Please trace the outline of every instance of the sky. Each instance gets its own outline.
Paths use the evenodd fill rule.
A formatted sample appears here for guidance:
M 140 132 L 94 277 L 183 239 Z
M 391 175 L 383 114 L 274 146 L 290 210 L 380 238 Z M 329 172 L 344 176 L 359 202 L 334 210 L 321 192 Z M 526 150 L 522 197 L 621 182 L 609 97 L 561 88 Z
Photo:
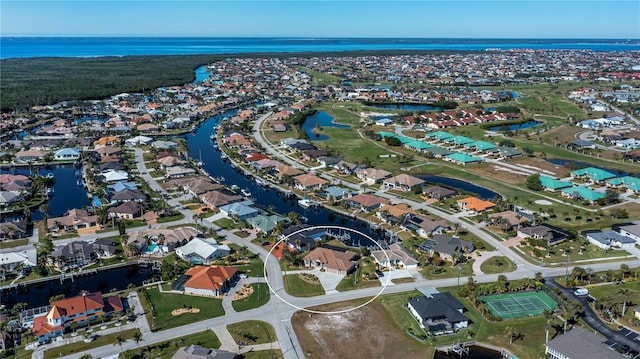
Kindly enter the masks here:
M 99 0 L 61 1 L 1 0 L 0 5 L 0 36 L 176 36 L 219 37 L 383 37 L 430 38 L 595 38 L 640 39 L 640 1 L 540 0 L 503 0 L 495 1 L 473 0 L 372 1 L 366 0 L 353 1 L 331 0 L 247 1 L 241 0 L 227 1 Z

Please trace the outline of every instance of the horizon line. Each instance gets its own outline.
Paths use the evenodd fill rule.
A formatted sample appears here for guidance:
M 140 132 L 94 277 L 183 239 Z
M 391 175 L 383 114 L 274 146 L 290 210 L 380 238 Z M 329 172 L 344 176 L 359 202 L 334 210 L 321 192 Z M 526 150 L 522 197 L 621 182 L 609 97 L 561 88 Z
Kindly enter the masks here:
M 208 35 L 0 35 L 0 38 L 180 38 L 223 39 L 293 39 L 316 40 L 355 39 L 368 39 L 373 40 L 378 39 L 382 40 L 389 39 L 428 40 L 611 40 L 640 41 L 640 37 L 636 38 L 622 37 L 414 37 L 410 36 L 406 37 L 400 36 L 387 37 L 373 36 L 369 37 L 363 36 L 276 36 L 226 35 L 222 36 Z

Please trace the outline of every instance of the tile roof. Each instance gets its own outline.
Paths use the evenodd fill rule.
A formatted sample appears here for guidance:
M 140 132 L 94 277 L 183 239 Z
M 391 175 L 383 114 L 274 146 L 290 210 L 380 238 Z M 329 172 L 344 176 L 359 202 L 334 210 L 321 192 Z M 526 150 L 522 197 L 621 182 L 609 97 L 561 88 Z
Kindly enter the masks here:
M 212 266 L 198 266 L 190 268 L 190 269 L 184 274 L 191 277 L 185 282 L 184 287 L 200 289 L 217 290 L 221 289 L 224 285 L 225 281 L 232 279 L 238 270 L 236 267 Z

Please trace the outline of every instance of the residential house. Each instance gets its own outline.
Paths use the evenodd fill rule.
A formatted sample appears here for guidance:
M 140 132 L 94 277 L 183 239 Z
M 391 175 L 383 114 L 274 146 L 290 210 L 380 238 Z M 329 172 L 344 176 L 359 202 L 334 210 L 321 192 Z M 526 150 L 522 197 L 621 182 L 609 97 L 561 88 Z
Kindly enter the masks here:
M 359 194 L 346 199 L 345 201 L 348 206 L 353 209 L 356 209 L 362 212 L 368 212 L 372 211 L 390 203 L 388 199 L 369 194 Z
M 72 230 L 77 230 L 81 228 L 86 228 L 96 226 L 98 223 L 98 217 L 95 215 L 89 215 L 86 210 L 78 209 L 70 209 L 65 216 L 50 218 L 47 221 L 47 227 L 48 231 L 58 232 L 59 230 L 63 230 L 67 231 Z
M 75 160 L 79 159 L 81 155 L 80 151 L 74 148 L 64 148 L 55 152 L 53 156 L 54 160 Z
M 474 243 L 469 241 L 463 240 L 459 238 L 441 234 L 433 235 L 433 238 L 424 242 L 419 246 L 419 250 L 433 256 L 438 253 L 441 259 L 448 261 L 453 261 L 454 257 L 458 258 L 474 251 L 475 247 Z
M 128 180 L 129 177 L 127 172 L 118 170 L 108 170 L 102 172 L 97 176 L 96 180 L 99 182 L 114 183 L 112 182 L 124 181 Z
M 234 285 L 238 278 L 238 268 L 229 266 L 196 266 L 189 269 L 184 275 L 188 278 L 184 284 L 184 293 L 187 294 L 207 296 L 219 296 L 228 291 Z
M 444 160 L 452 162 L 461 165 L 463 165 L 475 163 L 479 163 L 483 161 L 483 158 L 469 155 L 468 154 L 460 153 L 454 153 L 444 156 Z
M 479 213 L 487 210 L 495 206 L 495 204 L 489 201 L 482 200 L 478 198 L 474 197 L 468 197 L 456 201 L 460 209 L 464 211 L 470 211 L 474 213 Z
M 591 167 L 587 167 L 589 168 L 585 168 L 578 170 L 572 171 L 570 174 L 572 178 L 585 178 L 589 180 L 594 183 L 601 183 L 609 179 L 616 177 L 616 175 L 607 171 L 597 168 Z
M 373 185 L 377 183 L 381 183 L 385 179 L 391 176 L 393 174 L 390 172 L 385 170 L 372 168 L 368 168 L 366 169 L 362 169 L 355 172 L 358 179 L 365 182 L 368 185 Z
M 218 208 L 226 217 L 241 221 L 255 216 L 261 213 L 259 210 L 246 203 L 246 202 L 235 202 L 224 205 Z
M 415 269 L 418 265 L 418 261 L 403 246 L 396 242 L 389 245 L 387 249 L 371 250 L 371 254 L 379 268 L 411 269 Z
M 539 240 L 544 240 L 550 245 L 554 245 L 573 238 L 574 236 L 567 232 L 561 230 L 555 227 L 545 224 L 538 225 L 529 227 L 520 227 L 517 232 L 517 236 L 523 239 L 531 238 Z
M 385 207 L 376 213 L 378 218 L 387 223 L 396 224 L 403 223 L 407 217 L 418 213 L 410 207 L 406 203 L 402 202 L 400 203 L 391 205 L 383 206 Z
M 360 170 L 361 169 L 360 165 L 355 164 L 344 161 L 341 161 L 334 165 L 334 168 L 338 173 L 346 175 L 351 175 Z
M 530 222 L 529 218 L 518 213 L 514 211 L 509 210 L 501 212 L 489 214 L 488 217 L 492 224 L 501 226 L 504 229 L 510 229 L 518 226 L 526 222 Z
M 405 174 L 401 174 L 383 180 L 383 186 L 387 189 L 396 189 L 408 192 L 412 190 L 416 186 L 421 186 L 426 182 L 419 178 L 409 175 Z
M 25 151 L 20 151 L 15 153 L 15 160 L 18 162 L 33 162 L 42 160 L 48 155 L 48 151 L 34 150 L 23 150 Z
M 465 309 L 463 305 L 450 293 L 446 292 L 444 293 L 433 293 L 430 297 L 424 296 L 413 298 L 408 301 L 408 307 L 410 312 L 418 322 L 421 328 L 433 335 L 448 334 L 468 327 L 469 319 L 463 314 Z
M 185 347 L 180 347 L 176 352 L 170 359 L 234 359 L 239 358 L 237 354 L 227 351 L 219 349 L 211 349 L 203 347 L 199 345 L 192 345 Z
M 212 238 L 204 238 L 196 237 L 183 246 L 175 248 L 176 255 L 180 258 L 193 264 L 208 265 L 218 258 L 224 257 L 229 255 L 231 251 L 230 247 L 225 244 L 218 244 L 216 240 Z
M 28 226 L 26 220 L 16 220 L 8 222 L 0 222 L 0 241 L 8 240 L 24 238 L 28 236 Z
M 142 204 L 135 201 L 127 201 L 114 206 L 107 209 L 108 214 L 110 218 L 127 219 L 131 220 L 137 218 L 142 217 L 143 213 L 143 208 Z
M 434 221 L 428 216 L 420 214 L 413 214 L 408 216 L 405 220 L 401 225 L 401 229 L 404 229 L 415 232 L 417 235 L 423 238 L 427 238 L 435 234 L 440 234 L 451 229 L 451 227 L 446 220 L 440 220 Z
M 214 183 L 210 180 L 206 178 L 202 177 L 195 177 L 197 178 L 187 179 L 188 182 L 184 185 L 185 189 L 191 194 L 196 197 L 210 191 L 216 190 L 222 187 L 221 185 Z
M 582 200 L 594 205 L 597 201 L 606 197 L 606 193 L 599 192 L 587 187 L 583 186 L 576 186 L 574 187 L 566 188 L 561 191 L 563 197 L 570 198 L 574 200 Z
M 293 178 L 296 188 L 303 191 L 311 191 L 318 190 L 328 183 L 327 181 L 319 177 L 312 174 L 302 174 Z
M 539 182 L 542 187 L 545 191 L 554 192 L 573 186 L 572 182 L 556 180 L 556 179 L 546 176 L 540 176 Z
M 177 143 L 173 141 L 157 140 L 153 142 L 152 141 L 151 146 L 154 148 L 160 150 L 164 150 L 175 149 L 178 147 Z
M 103 297 L 101 292 L 85 293 L 71 298 L 50 302 L 50 310 L 44 315 L 34 317 L 34 321 L 32 332 L 35 338 L 41 343 L 47 342 L 54 338 L 62 335 L 66 329 L 71 327 L 74 322 L 77 326 L 85 324 L 103 315 L 107 315 L 123 311 L 124 307 L 119 296 L 115 295 L 107 297 Z
M 550 359 L 580 359 L 587 358 L 610 359 L 622 359 L 627 357 L 619 353 L 609 346 L 602 337 L 580 326 L 576 326 L 568 332 L 559 335 L 551 340 L 545 343 L 545 355 Z
M 640 244 L 640 224 L 636 223 L 632 224 L 619 226 L 618 229 L 619 233 L 624 236 L 631 238 L 636 241 L 636 243 Z
M 183 226 L 185 227 L 167 228 L 155 228 L 145 229 L 128 233 L 128 238 L 123 243 L 123 248 L 129 244 L 134 244 L 139 249 L 145 247 L 149 241 L 158 245 L 158 253 L 167 253 L 185 244 L 190 240 L 198 235 L 198 231 L 194 227 Z
M 247 219 L 247 223 L 259 233 L 261 234 L 268 235 L 281 224 L 285 224 L 290 223 L 290 218 L 286 217 L 275 214 L 269 215 L 265 215 L 261 214 Z
M 222 190 L 215 190 L 209 191 L 203 194 L 199 197 L 202 202 L 206 205 L 215 210 L 222 206 L 242 200 L 242 197 L 234 194 L 226 190 L 220 189 Z
M 111 257 L 116 254 L 116 246 L 114 242 L 109 240 L 91 242 L 81 241 L 75 241 L 62 245 L 57 246 L 49 255 L 47 259 L 49 263 L 54 265 L 59 269 L 63 271 L 72 268 L 80 268 L 92 264 L 98 259 Z
M 2 274 L 0 274 L 0 279 L 5 280 L 3 277 L 10 273 L 19 274 L 18 272 L 37 266 L 37 250 L 33 248 L 19 251 L 4 250 L 0 251 L 0 267 L 2 270 Z
M 589 232 L 583 233 L 589 242 L 602 249 L 607 250 L 614 248 L 635 248 L 636 242 L 633 238 L 619 234 L 619 233 L 612 230 L 604 230 L 600 231 Z
M 195 169 L 178 165 L 178 166 L 165 167 L 165 177 L 168 178 L 176 178 L 183 177 L 191 175 L 196 174 L 197 171 Z
M 423 188 L 423 194 L 431 198 L 437 199 L 438 200 L 442 200 L 451 197 L 455 196 L 457 193 L 456 191 L 451 189 L 439 186 L 429 186 L 431 187 L 427 187 Z
M 110 200 L 110 204 L 120 204 L 131 201 L 139 203 L 144 203 L 147 199 L 147 195 L 136 188 L 132 189 L 126 189 L 126 188 L 120 191 L 117 191 L 111 195 Z
M 344 248 L 329 246 L 324 247 L 318 247 L 309 252 L 303 259 L 306 268 L 315 268 L 333 273 L 349 275 L 356 267 L 357 262 L 355 260 L 357 253 Z
M 335 186 L 331 186 L 323 189 L 321 194 L 319 194 L 325 198 L 330 199 L 337 201 L 341 201 L 340 200 L 350 197 L 352 193 L 349 189 L 344 188 Z
M 283 229 L 279 237 L 279 240 L 286 240 L 288 247 L 294 250 L 303 251 L 314 248 L 318 242 L 325 239 L 327 235 L 326 230 L 320 228 L 308 229 L 308 225 L 304 224 L 302 225 L 293 226 Z

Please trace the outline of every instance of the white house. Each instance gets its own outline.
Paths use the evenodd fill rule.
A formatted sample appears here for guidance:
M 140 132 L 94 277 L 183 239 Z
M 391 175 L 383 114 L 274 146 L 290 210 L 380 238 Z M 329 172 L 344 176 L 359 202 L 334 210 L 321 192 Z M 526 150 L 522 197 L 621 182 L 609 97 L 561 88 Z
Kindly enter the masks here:
M 64 148 L 59 150 L 54 153 L 54 160 L 75 160 L 79 158 L 80 158 L 81 152 L 78 150 L 74 148 Z
M 612 230 L 601 231 L 588 233 L 586 235 L 587 240 L 591 243 L 600 248 L 607 250 L 613 247 L 622 248 L 631 248 L 635 247 L 636 241 L 630 237 L 622 235 Z
M 215 259 L 229 255 L 231 250 L 227 244 L 219 244 L 212 238 L 202 238 L 196 237 L 185 245 L 175 249 L 176 255 L 182 259 L 193 264 L 209 264 L 215 260 Z
M 635 224 L 631 225 L 623 226 L 619 227 L 619 233 L 624 236 L 632 238 L 636 243 L 640 243 L 640 224 Z

